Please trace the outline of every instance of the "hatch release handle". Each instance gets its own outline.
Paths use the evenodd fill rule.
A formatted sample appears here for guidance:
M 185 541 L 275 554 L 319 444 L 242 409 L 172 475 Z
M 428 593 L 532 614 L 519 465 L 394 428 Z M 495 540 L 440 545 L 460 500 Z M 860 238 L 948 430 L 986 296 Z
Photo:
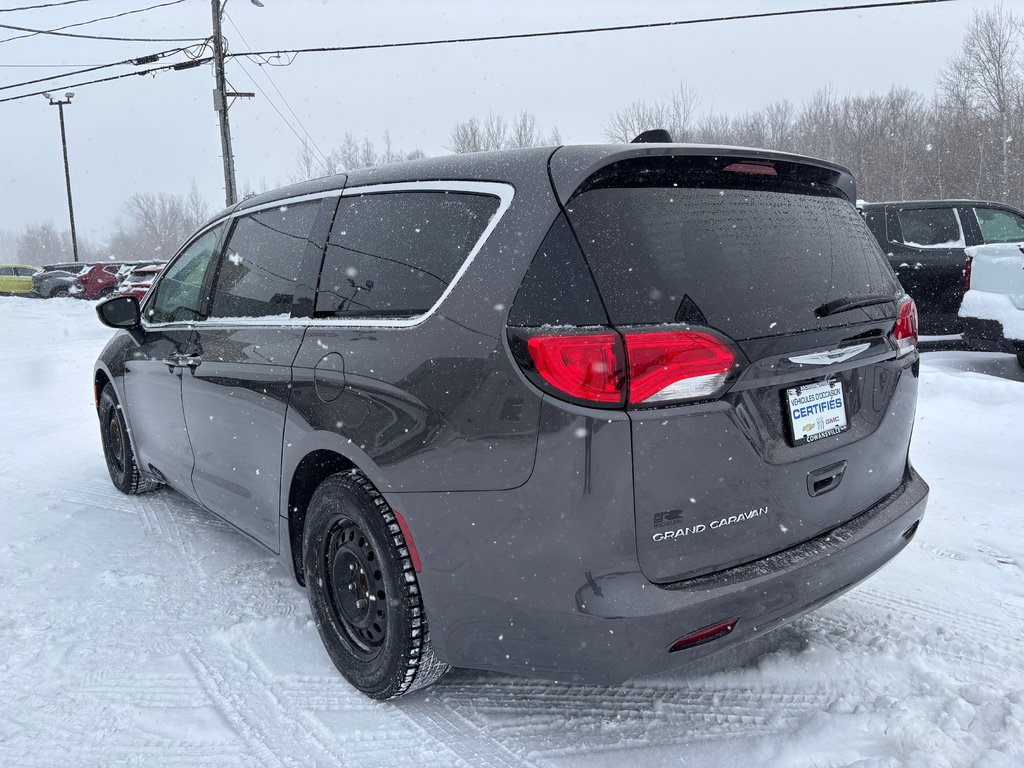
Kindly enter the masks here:
M 806 480 L 808 493 L 813 498 L 835 489 L 840 484 L 847 466 L 847 461 L 843 460 L 828 466 L 809 472 Z

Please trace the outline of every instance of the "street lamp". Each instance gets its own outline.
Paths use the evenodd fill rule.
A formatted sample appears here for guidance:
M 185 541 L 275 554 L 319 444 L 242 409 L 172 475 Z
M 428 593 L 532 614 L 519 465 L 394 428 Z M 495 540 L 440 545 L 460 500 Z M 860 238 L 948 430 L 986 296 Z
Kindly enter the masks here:
M 50 105 L 58 106 L 66 184 L 69 214 L 70 222 L 70 230 L 74 261 L 79 262 L 72 196 L 64 114 L 64 106 L 70 104 L 74 93 L 69 91 L 64 94 L 65 99 L 53 98 L 50 93 L 43 93 L 44 98 L 48 99 Z

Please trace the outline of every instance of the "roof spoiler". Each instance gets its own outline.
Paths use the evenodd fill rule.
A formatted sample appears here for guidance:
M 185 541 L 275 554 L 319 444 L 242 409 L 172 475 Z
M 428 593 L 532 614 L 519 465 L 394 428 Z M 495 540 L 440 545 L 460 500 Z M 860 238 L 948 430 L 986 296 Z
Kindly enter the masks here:
M 630 143 L 672 143 L 673 139 L 668 130 L 660 128 L 644 131 L 635 137 Z

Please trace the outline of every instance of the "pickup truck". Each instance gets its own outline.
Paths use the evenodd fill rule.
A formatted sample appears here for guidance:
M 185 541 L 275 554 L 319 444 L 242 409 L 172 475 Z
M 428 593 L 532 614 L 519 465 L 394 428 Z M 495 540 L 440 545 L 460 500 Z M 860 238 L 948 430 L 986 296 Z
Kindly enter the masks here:
M 967 247 L 967 258 L 964 272 L 966 290 L 959 312 L 964 324 L 964 339 L 969 349 L 984 351 L 1000 351 L 1015 354 L 1020 365 L 1024 368 L 1024 243 L 1008 243 Z
M 958 313 L 964 293 L 963 271 L 968 247 L 983 245 L 1024 242 L 1024 212 L 1003 203 L 974 200 L 925 200 L 921 201 L 858 202 L 858 206 L 907 293 L 915 300 L 920 318 L 920 333 L 925 336 L 961 333 L 963 329 Z

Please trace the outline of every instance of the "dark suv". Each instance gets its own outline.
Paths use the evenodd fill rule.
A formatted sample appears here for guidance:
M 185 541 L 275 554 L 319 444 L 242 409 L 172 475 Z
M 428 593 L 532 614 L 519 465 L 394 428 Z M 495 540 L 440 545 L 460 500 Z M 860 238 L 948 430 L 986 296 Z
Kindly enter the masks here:
M 928 200 L 862 203 L 860 207 L 870 229 L 878 241 L 907 292 L 916 302 L 920 315 L 921 332 L 930 335 L 955 334 L 964 330 L 958 314 L 965 290 L 964 270 L 967 257 L 965 248 L 984 244 L 1024 242 L 1024 213 L 1003 203 L 969 200 Z
M 106 458 L 113 484 L 128 494 L 168 484 L 278 553 L 306 589 L 327 652 L 353 686 L 382 699 L 432 683 L 450 665 L 585 682 L 615 682 L 677 666 L 760 634 L 828 601 L 874 572 L 907 545 L 924 512 L 928 488 L 907 461 L 919 385 L 915 311 L 854 207 L 854 182 L 848 170 L 820 161 L 776 152 L 665 144 L 529 149 L 415 161 L 309 182 L 245 200 L 203 226 L 164 270 L 140 308 L 133 297 L 113 297 L 98 307 L 105 324 L 120 328 L 96 364 L 94 384 Z

